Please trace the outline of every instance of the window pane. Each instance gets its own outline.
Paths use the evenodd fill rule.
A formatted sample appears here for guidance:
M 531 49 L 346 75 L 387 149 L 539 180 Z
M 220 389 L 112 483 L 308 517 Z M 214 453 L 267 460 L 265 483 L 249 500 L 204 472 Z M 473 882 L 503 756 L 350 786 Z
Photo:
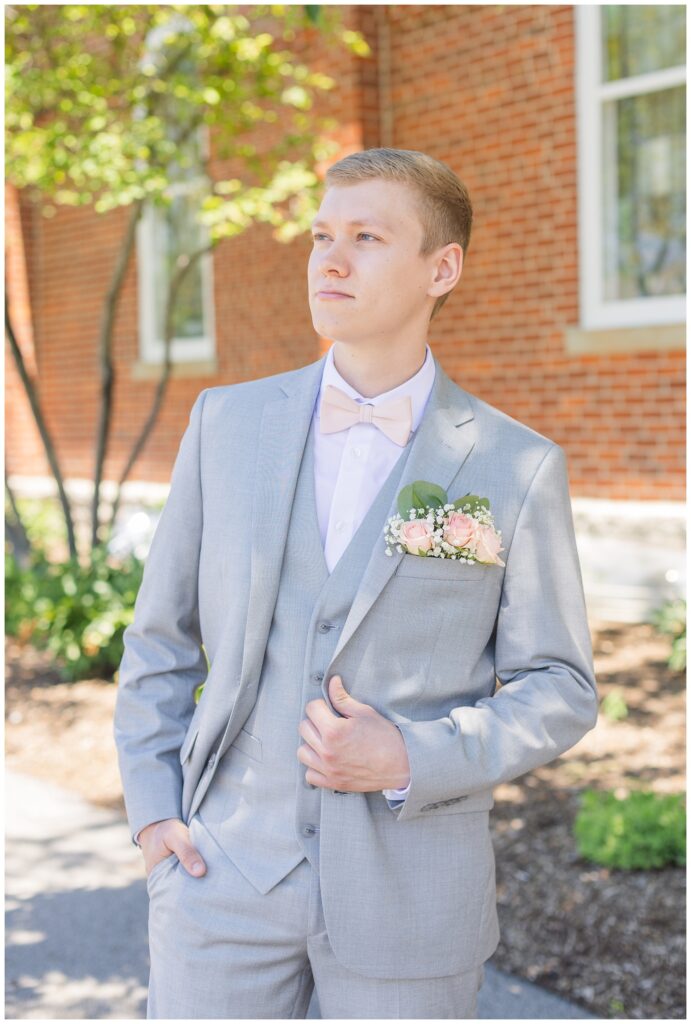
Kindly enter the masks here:
M 686 8 L 684 4 L 647 6 L 625 5 L 606 5 L 602 7 L 602 80 L 606 82 L 675 66 L 685 65 L 685 26 Z
M 169 284 L 178 255 L 182 252 L 190 254 L 204 244 L 201 226 L 195 222 L 195 213 L 198 208 L 198 198 L 193 194 L 177 194 L 168 208 L 157 211 L 156 248 L 156 291 L 157 335 L 162 340 L 164 336 L 165 305 Z M 202 262 L 197 260 L 185 277 L 177 295 L 174 317 L 174 338 L 194 339 L 204 337 Z
M 685 294 L 685 87 L 676 87 L 607 103 L 603 107 L 604 256 L 605 300 L 619 300 L 637 297 Z

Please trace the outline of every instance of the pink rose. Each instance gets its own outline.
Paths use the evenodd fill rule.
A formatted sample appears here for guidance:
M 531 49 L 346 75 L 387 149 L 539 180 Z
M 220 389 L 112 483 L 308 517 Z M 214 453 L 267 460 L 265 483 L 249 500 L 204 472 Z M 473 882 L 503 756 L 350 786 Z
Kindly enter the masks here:
M 456 547 L 460 548 L 471 547 L 478 524 L 474 518 L 464 513 L 454 512 L 448 518 L 447 523 L 444 529 L 444 540 Z
M 478 524 L 476 532 L 474 553 L 477 560 L 484 563 L 495 564 L 503 566 L 506 564 L 498 557 L 498 552 L 502 550 L 501 543 L 501 539 L 492 526 Z
M 400 527 L 399 534 L 401 542 L 406 550 L 412 554 L 419 554 L 428 550 L 433 546 L 433 527 L 425 520 L 411 520 L 406 522 Z

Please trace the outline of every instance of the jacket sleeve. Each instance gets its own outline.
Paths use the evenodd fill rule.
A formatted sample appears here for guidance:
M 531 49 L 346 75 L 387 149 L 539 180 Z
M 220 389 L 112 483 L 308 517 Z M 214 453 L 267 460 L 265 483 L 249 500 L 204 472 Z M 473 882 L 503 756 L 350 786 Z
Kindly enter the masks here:
M 200 467 L 200 438 L 206 389 L 196 399 L 174 464 L 169 494 L 152 540 L 134 610 L 134 620 L 124 631 L 124 654 L 120 665 L 114 717 L 114 734 L 127 814 L 133 840 L 145 825 L 164 818 L 181 817 L 182 773 L 178 754 L 194 709 L 194 690 L 206 677 L 207 667 L 201 639 L 198 611 L 198 577 L 203 518 Z
M 391 809 L 401 821 L 424 814 L 430 804 L 457 799 L 515 778 L 563 754 L 597 723 L 598 701 L 591 642 L 571 508 L 565 452 L 553 443 L 537 468 L 520 509 L 507 558 L 495 633 L 495 671 L 501 685 L 492 696 L 481 698 L 474 705 L 453 707 L 446 717 L 430 721 L 396 723 L 403 736 L 410 763 L 410 789 L 404 803 Z

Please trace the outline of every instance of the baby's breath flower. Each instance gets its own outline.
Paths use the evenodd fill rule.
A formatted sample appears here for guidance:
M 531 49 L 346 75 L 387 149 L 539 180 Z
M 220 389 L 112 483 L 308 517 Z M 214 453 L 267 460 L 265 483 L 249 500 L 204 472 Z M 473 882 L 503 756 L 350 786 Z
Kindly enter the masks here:
M 408 513 L 407 522 L 419 519 L 429 523 L 432 546 L 425 552 L 420 552 L 421 557 L 430 557 L 451 558 L 466 564 L 475 564 L 477 560 L 470 548 L 458 549 L 444 539 L 444 529 L 448 522 L 447 513 L 461 511 L 468 513 L 478 524 L 490 526 L 501 539 L 501 531 L 495 529 L 491 511 L 483 506 L 472 507 L 469 502 L 457 508 L 453 502 L 448 502 L 442 506 L 410 509 Z M 401 554 L 407 550 L 407 545 L 401 543 L 401 531 L 406 521 L 400 514 L 389 517 L 384 531 L 386 544 L 386 554 L 390 556 L 392 552 L 392 544 Z

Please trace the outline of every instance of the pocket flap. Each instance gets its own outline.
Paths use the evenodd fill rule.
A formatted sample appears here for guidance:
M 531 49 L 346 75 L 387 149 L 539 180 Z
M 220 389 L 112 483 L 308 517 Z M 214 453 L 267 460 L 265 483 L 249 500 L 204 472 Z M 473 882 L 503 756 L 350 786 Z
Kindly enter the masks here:
M 450 558 L 441 558 L 407 554 L 402 558 L 394 573 L 394 577 L 414 577 L 422 579 L 432 579 L 453 582 L 482 582 L 487 572 L 497 572 L 498 566 L 476 563 L 469 563 Z

